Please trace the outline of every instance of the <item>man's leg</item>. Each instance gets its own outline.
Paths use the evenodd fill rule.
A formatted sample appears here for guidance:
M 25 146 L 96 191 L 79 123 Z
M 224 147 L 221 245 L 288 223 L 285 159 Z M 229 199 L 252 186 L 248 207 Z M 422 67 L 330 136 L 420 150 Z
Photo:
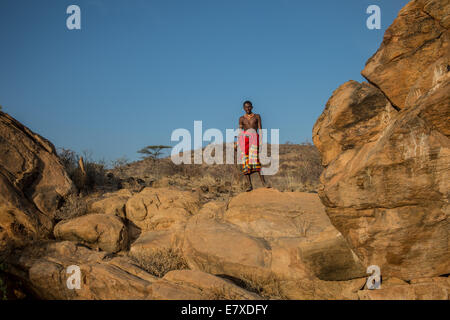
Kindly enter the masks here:
M 268 187 L 266 184 L 266 182 L 263 175 L 262 176 L 260 172 L 258 172 L 259 177 L 263 186 L 264 187 Z
M 251 179 L 250 174 L 246 174 L 245 176 L 247 177 L 248 184 L 249 186 L 246 190 L 246 192 L 252 191 L 253 189 Z

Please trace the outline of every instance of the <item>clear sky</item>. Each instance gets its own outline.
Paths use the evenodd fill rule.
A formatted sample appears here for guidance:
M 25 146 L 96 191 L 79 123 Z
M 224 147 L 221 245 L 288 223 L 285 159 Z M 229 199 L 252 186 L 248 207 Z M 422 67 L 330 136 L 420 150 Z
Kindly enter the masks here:
M 203 128 L 236 128 L 244 100 L 249 99 L 254 103 L 254 112 L 262 115 L 263 128 L 280 128 L 280 143 L 311 141 L 312 128 L 331 94 L 339 85 L 350 79 L 364 81 L 360 73 L 369 57 L 373 55 L 381 43 L 384 32 L 408 0 L 325 0 L 321 1 L 285 0 L 38 0 L 0 0 L 0 103 L 5 111 L 58 146 L 78 151 L 91 150 L 95 158 L 109 160 L 124 156 L 131 160 L 139 159 L 136 150 L 151 144 L 175 145 L 169 138 L 175 128 L 193 129 L 193 120 L 203 120 Z M 381 30 L 368 30 L 366 9 L 371 3 L 381 7 Z M 81 8 L 81 30 L 67 30 L 67 6 L 75 4 Z

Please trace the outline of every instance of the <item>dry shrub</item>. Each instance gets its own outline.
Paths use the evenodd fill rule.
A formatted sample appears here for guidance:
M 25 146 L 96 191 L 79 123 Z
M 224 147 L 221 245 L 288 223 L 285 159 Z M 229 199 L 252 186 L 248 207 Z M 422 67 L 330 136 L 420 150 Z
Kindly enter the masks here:
M 64 199 L 64 204 L 56 211 L 55 216 L 55 220 L 60 220 L 69 219 L 81 216 L 86 214 L 88 205 L 86 199 L 80 195 L 75 194 L 71 194 Z
M 149 253 L 148 252 L 144 253 L 140 252 L 136 253 L 130 255 L 137 265 L 151 274 L 159 277 L 163 277 L 168 271 L 176 270 L 189 269 L 186 261 L 182 254 L 181 250 L 172 248 L 163 248 L 161 249 L 154 250 Z
M 197 213 L 200 209 L 200 207 L 201 207 L 199 202 L 190 202 L 184 201 L 182 204 L 183 208 L 191 215 L 193 215 Z
M 245 289 L 252 292 L 256 293 L 262 297 L 268 299 L 283 300 L 287 299 L 283 292 L 280 280 L 275 274 L 271 273 L 267 275 L 263 275 L 247 274 L 243 273 L 238 277 L 242 282 Z
M 209 295 L 208 293 L 207 299 L 212 300 L 241 300 L 244 298 L 243 297 L 231 291 L 224 286 L 219 286 L 221 287 L 215 287 L 209 290 Z
M 117 186 L 118 182 L 117 179 L 113 179 L 108 176 L 106 170 L 106 162 L 102 160 L 94 161 L 92 157 L 92 153 L 88 151 L 84 151 L 81 156 L 79 154 L 72 150 L 58 147 L 57 154 L 61 162 L 69 176 L 79 191 L 86 194 L 92 192 L 97 187 L 103 187 L 107 185 Z M 86 175 L 83 173 L 78 164 L 80 157 L 83 157 Z

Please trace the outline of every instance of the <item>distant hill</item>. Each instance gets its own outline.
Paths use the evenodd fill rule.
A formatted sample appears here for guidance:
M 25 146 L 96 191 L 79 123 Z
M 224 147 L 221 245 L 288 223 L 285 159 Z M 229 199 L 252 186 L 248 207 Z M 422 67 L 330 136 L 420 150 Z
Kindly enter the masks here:
M 238 164 L 233 165 L 225 164 L 217 165 L 197 164 L 188 164 L 175 165 L 169 157 L 158 159 L 147 159 L 133 162 L 109 171 L 121 179 L 134 178 L 144 181 L 145 185 L 164 186 L 171 185 L 180 187 L 184 189 L 200 188 L 205 192 L 228 193 L 231 187 L 233 192 L 244 191 L 245 183 Z M 280 160 L 278 174 L 266 177 L 269 183 L 275 188 L 281 191 L 293 191 L 316 192 L 319 182 L 319 177 L 323 169 L 319 153 L 314 145 L 307 143 L 302 144 L 279 144 L 279 154 Z M 252 177 L 255 187 L 260 187 L 259 179 L 254 174 Z

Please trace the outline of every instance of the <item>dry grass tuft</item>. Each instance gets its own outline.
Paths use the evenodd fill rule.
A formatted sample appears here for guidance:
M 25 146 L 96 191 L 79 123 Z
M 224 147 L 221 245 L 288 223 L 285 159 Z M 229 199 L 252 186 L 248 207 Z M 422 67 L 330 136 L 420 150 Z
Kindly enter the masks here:
M 87 202 L 86 198 L 76 194 L 71 194 L 64 199 L 64 204 L 56 211 L 55 218 L 58 220 L 70 219 L 84 215 L 87 211 Z
M 151 274 L 158 277 L 162 277 L 170 271 L 175 270 L 189 269 L 186 261 L 182 254 L 181 250 L 178 249 L 168 248 L 161 249 L 155 250 L 150 253 L 135 253 L 130 255 L 133 260 L 137 265 Z
M 220 287 L 215 287 L 211 289 L 207 298 L 207 299 L 212 300 L 242 300 L 242 296 L 239 295 L 233 292 L 232 292 L 224 286 Z
M 245 289 L 249 291 L 254 292 L 266 299 L 283 300 L 287 299 L 283 292 L 280 280 L 275 274 L 271 273 L 272 274 L 261 276 L 250 274 L 242 274 L 238 277 L 243 283 Z

